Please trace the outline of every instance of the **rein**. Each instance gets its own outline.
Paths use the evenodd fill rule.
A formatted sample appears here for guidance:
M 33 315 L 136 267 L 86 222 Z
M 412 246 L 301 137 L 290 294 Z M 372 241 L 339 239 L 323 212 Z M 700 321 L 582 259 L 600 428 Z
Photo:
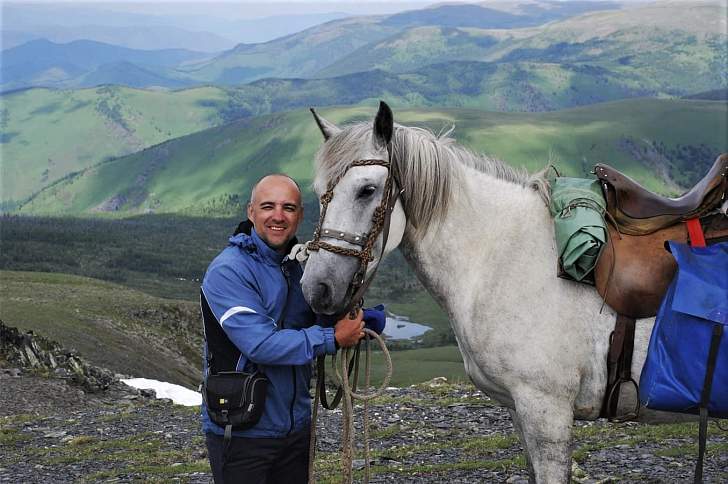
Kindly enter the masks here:
M 360 264 L 347 289 L 349 304 L 343 312 L 337 315 L 337 319 L 348 313 L 352 318 L 363 305 L 363 296 L 373 279 L 378 267 L 378 264 L 366 278 L 368 264 L 375 259 L 372 254 L 376 239 L 382 234 L 380 262 L 387 244 L 391 220 L 391 215 L 397 200 L 401 193 L 392 168 L 391 144 L 387 144 L 388 159 L 365 159 L 353 161 L 341 175 L 329 183 L 326 192 L 319 198 L 322 208 L 319 220 L 315 228 L 313 239 L 306 244 L 306 250 L 313 251 L 322 249 L 336 254 L 359 258 Z M 382 350 L 386 360 L 388 370 L 380 387 L 372 393 L 356 393 L 361 340 L 354 348 L 343 348 L 341 362 L 338 366 L 334 354 L 332 362 L 340 385 L 331 403 L 328 402 L 325 385 L 325 367 L 323 355 L 317 358 L 317 378 L 312 421 L 309 458 L 309 482 L 315 482 L 314 467 L 316 440 L 316 424 L 319 400 L 323 407 L 330 410 L 335 408 L 344 396 L 345 403 L 342 413 L 343 420 L 342 451 L 342 482 L 352 483 L 352 463 L 354 448 L 353 399 L 364 400 L 365 483 L 369 481 L 369 454 L 368 401 L 380 395 L 388 384 L 392 373 L 392 365 L 390 356 L 383 339 L 376 333 L 365 328 L 366 356 L 365 388 L 369 389 L 371 352 L 369 341 L 372 338 L 376 339 Z M 333 198 L 334 188 L 350 168 L 358 166 L 377 166 L 385 166 L 388 170 L 381 202 L 374 210 L 371 229 L 368 233 L 354 234 L 341 230 L 323 226 L 328 206 Z M 321 241 L 321 237 L 337 239 L 359 246 L 361 250 L 342 247 Z M 354 377 L 351 387 L 348 379 L 354 368 Z

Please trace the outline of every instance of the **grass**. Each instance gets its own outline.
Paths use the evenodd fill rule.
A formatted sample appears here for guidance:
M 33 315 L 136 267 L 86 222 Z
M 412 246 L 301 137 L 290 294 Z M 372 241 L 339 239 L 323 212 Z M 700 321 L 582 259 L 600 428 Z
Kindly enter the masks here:
M 390 382 L 390 386 L 404 386 L 428 380 L 439 376 L 443 376 L 454 382 L 464 382 L 468 380 L 465 374 L 461 356 L 456 346 L 444 346 L 446 347 L 425 348 L 391 352 L 394 370 Z M 372 365 L 372 386 L 378 386 L 382 380 L 386 368 L 383 357 L 378 353 L 374 353 Z
M 93 363 L 120 373 L 136 376 L 141 375 L 151 378 L 194 386 L 199 378 L 198 359 L 201 338 L 197 317 L 197 308 L 193 303 L 175 302 L 181 306 L 189 305 L 190 319 L 189 324 L 194 326 L 194 333 L 185 327 L 184 313 L 177 313 L 177 317 L 168 321 L 173 327 L 164 327 L 164 319 L 153 320 L 152 316 L 171 303 L 106 281 L 62 274 L 1 271 L 0 317 L 7 325 L 34 331 L 59 343 L 67 349 L 74 349 Z M 193 342 L 175 341 L 173 329 L 178 332 L 188 331 Z M 194 345 L 194 353 L 186 356 L 190 344 Z M 28 312 L 28 303 L 33 305 L 33 312 Z M 173 318 L 174 310 L 168 315 Z

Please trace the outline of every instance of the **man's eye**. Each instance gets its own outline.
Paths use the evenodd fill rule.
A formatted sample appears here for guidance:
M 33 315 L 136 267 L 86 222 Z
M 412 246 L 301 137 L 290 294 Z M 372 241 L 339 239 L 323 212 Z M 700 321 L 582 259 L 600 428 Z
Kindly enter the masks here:
M 363 187 L 359 190 L 358 197 L 359 198 L 368 198 L 372 196 L 376 191 L 376 187 L 373 185 L 368 185 Z

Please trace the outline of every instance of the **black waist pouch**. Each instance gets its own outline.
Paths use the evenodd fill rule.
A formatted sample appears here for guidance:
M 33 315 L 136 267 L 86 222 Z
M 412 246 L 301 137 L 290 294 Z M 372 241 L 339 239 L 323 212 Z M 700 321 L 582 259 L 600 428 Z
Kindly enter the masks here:
M 225 438 L 229 440 L 232 430 L 243 430 L 253 427 L 259 420 L 263 414 L 268 382 L 268 378 L 259 371 L 251 373 L 228 371 L 209 375 L 203 384 L 202 392 L 207 408 L 210 419 L 215 423 L 225 428 Z

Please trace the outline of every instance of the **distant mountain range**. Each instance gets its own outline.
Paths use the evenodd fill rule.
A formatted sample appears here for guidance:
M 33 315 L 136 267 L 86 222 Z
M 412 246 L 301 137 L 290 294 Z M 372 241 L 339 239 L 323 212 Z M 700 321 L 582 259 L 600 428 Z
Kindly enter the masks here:
M 478 152 L 485 152 L 503 159 L 510 164 L 534 170 L 542 168 L 550 161 L 555 162 L 563 174 L 583 176 L 599 161 L 614 165 L 652 189 L 673 193 L 691 185 L 704 174 L 720 152 L 728 150 L 728 105 L 714 101 L 641 99 L 602 104 L 550 113 L 497 113 L 474 110 L 435 109 L 424 111 L 395 109 L 395 121 L 403 124 L 425 126 L 437 132 L 454 124 L 456 140 Z M 110 160 L 72 174 L 42 190 L 18 207 L 20 213 L 80 215 L 109 212 L 128 215 L 151 212 L 221 216 L 239 213 L 244 202 L 241 188 L 265 173 L 284 171 L 307 185 L 312 177 L 312 159 L 321 142 L 320 134 L 307 109 L 237 121 L 169 141 L 122 158 Z M 325 116 L 336 123 L 358 120 L 372 120 L 374 107 L 348 107 L 323 110 Z
M 210 83 L 232 85 L 267 77 L 315 77 L 334 62 L 368 45 L 379 42 L 395 34 L 423 26 L 477 28 L 512 28 L 536 25 L 589 11 L 618 8 L 614 2 L 587 2 L 581 3 L 541 2 L 529 6 L 516 14 L 476 5 L 447 5 L 405 12 L 389 16 L 354 17 L 322 23 L 341 14 L 280 16 L 239 22 L 238 29 L 265 29 L 268 35 L 279 31 L 280 38 L 259 44 L 243 43 L 210 59 L 179 58 L 173 55 L 165 59 L 166 50 L 153 55 L 158 62 L 141 62 L 139 53 L 129 49 L 121 59 L 118 54 L 107 63 L 128 62 L 156 73 L 155 83 L 148 86 L 172 88 Z M 142 23 L 135 26 L 115 25 L 108 28 L 77 25 L 70 27 L 48 28 L 50 38 L 57 42 L 41 44 L 39 40 L 9 48 L 2 52 L 4 70 L 12 71 L 3 77 L 0 87 L 4 90 L 33 86 L 58 87 L 93 87 L 88 70 L 105 69 L 102 65 L 86 66 L 84 49 L 78 49 L 78 41 L 65 44 L 56 41 L 87 33 L 89 39 L 113 44 L 123 38 L 123 45 L 155 51 L 187 35 L 189 41 L 181 43 L 189 50 L 209 52 L 211 43 L 224 44 L 222 39 L 204 38 L 205 32 L 192 33 L 164 25 L 156 32 L 155 27 Z M 43 71 L 25 69 L 18 65 L 18 59 L 34 59 L 41 46 L 49 51 L 44 56 Z M 33 37 L 27 32 L 16 30 L 3 33 L 9 44 Z M 142 87 L 147 86 L 133 83 L 120 73 L 116 78 L 106 75 L 115 84 Z M 294 25 L 308 28 L 315 19 L 320 24 L 288 36 Z M 30 21 L 21 17 L 18 22 L 21 26 Z M 398 70 L 408 67 L 404 62 Z M 454 55 L 450 60 L 463 59 Z M 433 64 L 444 59 L 433 59 Z M 137 22 L 145 22 L 136 16 Z
M 76 40 L 90 40 L 137 49 L 149 50 L 174 48 L 208 52 L 219 52 L 233 47 L 239 43 L 264 42 L 308 28 L 331 20 L 348 16 L 345 12 L 336 11 L 333 5 L 304 10 L 288 7 L 289 13 L 281 14 L 281 9 L 262 8 L 262 4 L 219 2 L 188 1 L 181 5 L 174 5 L 170 2 L 139 2 L 135 5 L 128 2 L 68 2 L 25 3 L 13 2 L 3 4 L 2 46 L 7 49 L 35 39 L 46 39 L 58 43 L 66 43 Z M 264 12 L 254 16 L 246 15 L 249 10 Z
M 86 41 L 58 44 L 42 41 L 34 41 L 2 52 L 2 90 L 33 86 L 64 87 L 89 87 L 104 83 L 146 88 L 177 88 L 198 85 L 239 85 L 265 78 L 324 78 L 375 70 L 397 73 L 409 73 L 425 67 L 458 61 L 520 65 L 529 64 L 525 71 L 550 72 L 558 70 L 620 80 L 617 84 L 630 85 L 628 90 L 648 95 L 683 95 L 698 91 L 725 88 L 728 83 L 725 67 L 726 51 L 726 6 L 718 4 L 653 4 L 616 10 L 614 3 L 584 2 L 559 2 L 550 10 L 531 6 L 527 14 L 503 12 L 477 5 L 445 5 L 387 16 L 350 18 L 331 21 L 276 40 L 258 44 L 242 44 L 217 55 L 181 50 L 141 51 Z M 572 80 L 569 75 L 553 78 L 547 73 L 539 81 L 553 84 L 555 93 Z M 465 77 L 482 85 L 483 79 L 473 74 Z M 522 27 L 547 20 L 552 22 L 534 27 Z M 582 13 L 597 8 L 612 10 Z
M 150 76 L 157 83 L 139 82 L 138 71 L 153 72 L 163 72 L 188 61 L 205 58 L 208 54 L 177 49 L 152 51 L 132 49 L 86 40 L 80 40 L 65 44 L 58 44 L 43 39 L 31 41 L 20 46 L 1 51 L 2 68 L 0 75 L 0 81 L 5 89 L 23 88 L 29 85 L 84 86 L 107 83 L 145 87 L 159 86 L 172 87 L 185 85 L 163 75 Z M 132 72 L 117 68 L 119 64 L 126 65 Z

